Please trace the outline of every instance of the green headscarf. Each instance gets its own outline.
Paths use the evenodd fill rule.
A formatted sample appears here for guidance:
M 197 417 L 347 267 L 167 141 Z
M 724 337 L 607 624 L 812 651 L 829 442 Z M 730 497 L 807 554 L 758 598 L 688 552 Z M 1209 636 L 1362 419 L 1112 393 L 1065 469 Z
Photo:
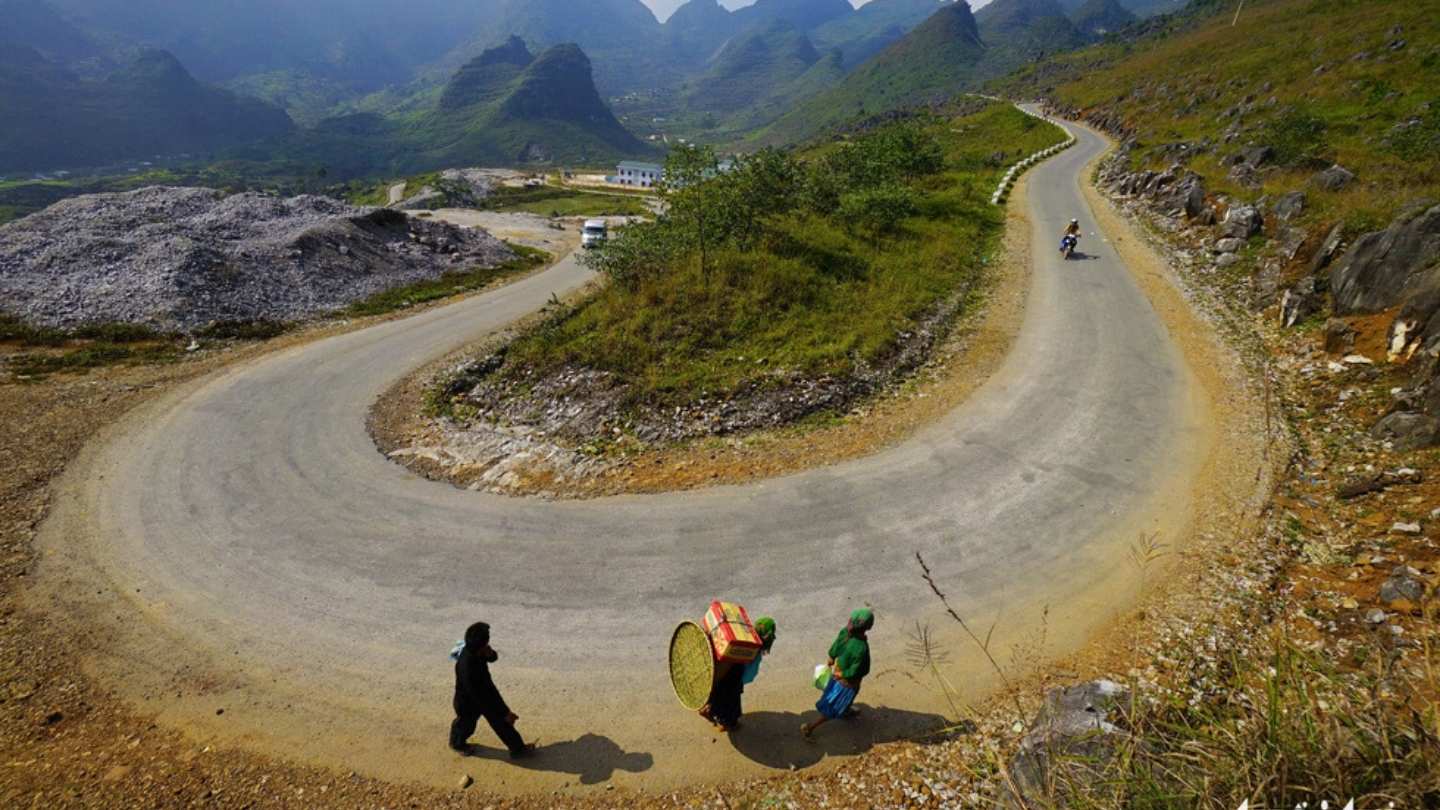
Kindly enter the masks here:
M 756 631 L 762 641 L 771 641 L 775 638 L 777 626 L 774 619 L 768 616 L 759 618 L 754 625 Z
M 874 614 L 869 608 L 860 608 L 853 611 L 846 628 L 847 632 L 851 635 L 868 631 L 874 625 Z

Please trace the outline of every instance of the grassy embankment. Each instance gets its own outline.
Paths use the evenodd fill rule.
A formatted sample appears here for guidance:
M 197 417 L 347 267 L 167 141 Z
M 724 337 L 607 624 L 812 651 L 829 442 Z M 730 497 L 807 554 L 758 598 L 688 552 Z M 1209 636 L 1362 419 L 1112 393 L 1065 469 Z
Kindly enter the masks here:
M 1039 91 L 1075 108 L 1116 110 L 1139 137 L 1136 164 L 1159 169 L 1176 160 L 1165 144 L 1208 139 L 1217 146 L 1192 158 L 1186 166 L 1205 177 L 1207 188 L 1247 200 L 1302 189 L 1308 194 L 1308 222 L 1344 222 L 1352 233 L 1380 228 L 1399 211 L 1440 191 L 1440 17 L 1423 3 L 1395 0 L 1265 0 L 1247 3 L 1233 26 L 1233 9 L 1225 9 L 1181 35 L 1111 43 L 1056 58 L 1019 73 L 1000 87 L 1020 94 Z M 1272 146 L 1276 153 L 1257 190 L 1232 181 L 1222 160 L 1249 144 Z M 1338 191 L 1326 191 L 1306 182 L 1314 173 L 1336 162 L 1356 173 L 1357 181 Z M 1225 144 L 1225 133 L 1238 124 L 1240 136 Z
M 748 385 L 763 386 L 789 375 L 843 375 L 882 359 L 937 303 L 978 279 L 997 246 L 1003 213 L 987 202 L 1003 166 L 992 158 L 998 152 L 1017 157 L 1061 140 L 1061 132 L 1002 104 L 956 119 L 935 119 L 817 148 L 794 158 L 776 153 L 752 162 L 752 169 L 670 193 L 670 213 L 657 225 L 627 229 L 606 248 L 596 264 L 615 280 L 595 296 L 523 335 L 510 347 L 502 374 L 542 374 L 572 365 L 610 372 L 628 385 L 631 397 L 654 404 L 720 397 Z M 933 147 L 937 163 L 924 171 L 889 170 Z M 910 139 L 890 137 L 905 128 Z
M 173 362 L 184 356 L 192 339 L 199 348 L 223 342 L 251 342 L 271 339 L 291 330 L 295 324 L 272 321 L 229 322 L 213 324 L 189 336 L 159 331 L 143 325 L 121 324 L 96 324 L 69 330 L 35 326 L 9 315 L 0 314 L 0 349 L 7 346 L 17 351 L 6 360 L 7 368 L 18 377 L 34 379 L 57 373 L 75 373 L 106 366 L 151 364 Z M 354 317 L 376 316 L 470 292 L 548 262 L 550 254 L 532 247 L 510 244 L 517 258 L 491 268 L 475 268 L 447 273 L 436 279 L 392 288 L 351 304 L 338 314 Z

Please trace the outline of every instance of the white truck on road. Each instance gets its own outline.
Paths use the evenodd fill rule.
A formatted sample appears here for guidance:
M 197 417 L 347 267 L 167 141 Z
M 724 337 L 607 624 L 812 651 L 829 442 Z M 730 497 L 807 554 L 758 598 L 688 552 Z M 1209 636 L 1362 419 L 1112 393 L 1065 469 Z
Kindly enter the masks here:
M 601 219 L 593 219 L 585 221 L 582 230 L 582 247 L 587 249 L 597 247 L 605 242 L 608 236 L 608 230 L 606 221 Z

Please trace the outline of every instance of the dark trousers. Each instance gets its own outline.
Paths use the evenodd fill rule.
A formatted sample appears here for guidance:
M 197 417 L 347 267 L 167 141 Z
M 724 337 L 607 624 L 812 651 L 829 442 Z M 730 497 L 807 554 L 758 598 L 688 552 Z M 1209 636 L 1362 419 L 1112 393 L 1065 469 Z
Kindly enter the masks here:
M 495 711 L 488 711 L 477 714 L 467 713 L 458 713 L 452 724 L 450 732 L 450 747 L 462 751 L 466 746 L 469 739 L 475 732 L 480 718 L 484 717 L 494 732 L 512 754 L 523 751 L 525 746 L 523 738 L 508 720 L 505 712 Z
M 732 727 L 737 724 L 743 712 L 742 705 L 744 666 L 732 664 L 727 670 L 723 671 L 712 688 L 710 697 L 711 719 L 723 726 Z

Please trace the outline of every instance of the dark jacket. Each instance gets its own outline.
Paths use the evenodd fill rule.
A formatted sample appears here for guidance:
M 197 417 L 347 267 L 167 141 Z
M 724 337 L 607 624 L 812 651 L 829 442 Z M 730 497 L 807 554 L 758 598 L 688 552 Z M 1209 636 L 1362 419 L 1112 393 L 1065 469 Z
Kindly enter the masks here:
M 510 712 L 493 681 L 488 665 L 498 659 L 498 655 L 487 647 L 477 648 L 467 645 L 462 651 L 455 665 L 456 683 L 454 701 L 454 707 L 457 715 L 474 716 L 495 714 L 503 717 Z

